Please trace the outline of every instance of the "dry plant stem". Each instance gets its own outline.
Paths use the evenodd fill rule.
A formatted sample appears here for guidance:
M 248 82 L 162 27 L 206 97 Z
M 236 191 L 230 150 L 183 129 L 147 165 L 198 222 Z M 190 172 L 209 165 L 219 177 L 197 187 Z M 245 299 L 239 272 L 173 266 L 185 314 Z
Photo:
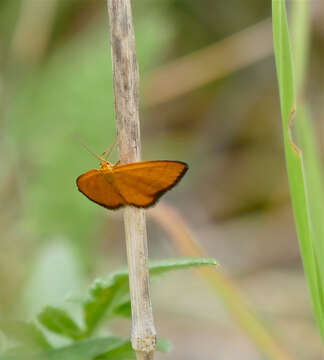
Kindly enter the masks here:
M 222 299 L 225 306 L 241 327 L 250 337 L 257 346 L 260 351 L 270 360 L 292 360 L 295 358 L 286 351 L 265 327 L 256 317 L 250 308 L 246 300 L 234 283 L 225 273 L 216 268 L 206 267 L 202 267 L 197 270 L 198 274 L 214 288 Z M 193 233 L 180 214 L 172 207 L 161 202 L 157 206 L 148 212 L 158 224 L 164 228 L 174 242 L 178 250 L 183 256 L 206 257 L 206 254 L 198 242 L 197 242 Z
M 135 44 L 135 39 L 132 18 L 130 0 L 107 0 L 110 29 L 111 52 L 113 67 L 115 102 L 115 107 L 120 159 L 122 163 L 140 161 L 140 130 L 138 106 L 139 98 L 138 92 L 139 86 L 139 75 Z M 138 360 L 153 359 L 156 342 L 156 334 L 153 319 L 149 288 L 149 273 L 146 228 L 145 210 L 128 207 L 124 211 L 124 218 L 129 274 L 130 291 L 132 311 L 132 329 L 131 340 Z

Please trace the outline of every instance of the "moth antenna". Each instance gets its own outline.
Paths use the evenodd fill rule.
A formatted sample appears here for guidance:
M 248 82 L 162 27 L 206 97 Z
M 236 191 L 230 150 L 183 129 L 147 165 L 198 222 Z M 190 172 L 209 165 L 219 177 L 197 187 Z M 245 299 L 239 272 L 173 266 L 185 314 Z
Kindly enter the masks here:
M 100 161 L 102 162 L 102 161 L 106 162 L 106 160 L 92 151 L 81 139 L 79 136 L 76 136 L 77 139 L 82 146 L 92 155 Z
M 117 137 L 116 137 L 113 143 L 109 146 L 107 150 L 102 153 L 101 156 L 105 156 L 104 157 L 107 161 L 114 148 L 117 142 Z

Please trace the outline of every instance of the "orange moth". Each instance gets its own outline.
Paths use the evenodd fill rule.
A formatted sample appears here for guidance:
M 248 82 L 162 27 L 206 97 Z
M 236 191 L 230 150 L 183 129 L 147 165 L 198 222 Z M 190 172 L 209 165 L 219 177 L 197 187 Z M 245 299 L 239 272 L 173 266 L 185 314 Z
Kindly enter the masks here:
M 107 159 L 102 156 L 111 152 L 113 146 L 107 151 L 100 156 L 95 154 L 83 144 L 87 149 L 91 153 L 100 161 L 100 168 L 90 170 L 79 176 L 76 181 L 79 191 L 94 202 L 108 209 L 117 209 L 124 206 L 129 205 L 141 208 L 147 208 L 155 204 L 162 195 L 176 185 L 184 175 L 188 169 L 188 165 L 184 162 L 163 160 L 153 161 L 144 161 L 125 164 L 112 164 Z

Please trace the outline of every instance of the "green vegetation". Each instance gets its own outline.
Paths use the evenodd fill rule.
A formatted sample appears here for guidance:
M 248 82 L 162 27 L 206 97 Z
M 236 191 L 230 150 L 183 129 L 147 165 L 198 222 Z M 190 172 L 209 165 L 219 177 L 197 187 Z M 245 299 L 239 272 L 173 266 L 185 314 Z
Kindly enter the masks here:
M 176 275 L 170 276 L 161 304 L 153 298 L 156 326 L 168 327 L 174 331 L 169 337 L 186 358 L 200 359 L 202 355 L 188 353 L 201 346 L 201 329 L 207 329 L 205 336 L 206 351 L 216 357 L 228 357 L 229 341 L 222 341 L 223 333 L 231 341 L 238 339 L 238 326 L 243 340 L 237 342 L 238 356 L 254 357 L 256 350 L 268 359 L 285 360 L 298 359 L 303 351 L 305 358 L 316 358 L 324 336 L 324 219 L 323 155 L 318 144 L 323 108 L 319 97 L 323 95 L 323 28 L 312 24 L 310 1 L 272 0 L 272 25 L 270 3 L 257 0 L 204 1 L 204 6 L 197 0 L 141 0 L 132 2 L 141 80 L 141 116 L 142 156 L 144 160 L 168 159 L 188 162 L 191 170 L 178 188 L 165 196 L 169 208 L 175 207 L 185 223 L 163 224 L 163 209 L 153 221 L 148 210 L 148 237 L 150 258 L 155 259 L 190 255 L 200 258 L 152 262 L 152 279 L 167 271 L 204 265 L 198 272 L 199 278 L 184 275 L 179 283 Z M 128 339 L 114 333 L 114 323 L 129 329 L 131 312 L 126 269 L 101 277 L 125 264 L 126 258 L 121 212 L 108 212 L 86 199 L 78 192 L 75 181 L 80 174 L 99 165 L 75 139 L 79 136 L 96 154 L 104 151 L 115 139 L 114 106 L 106 1 L 80 0 L 0 0 L 0 247 L 0 360 L 36 359 L 66 360 L 133 359 L 134 355 Z M 307 298 L 290 208 L 292 202 L 303 265 L 320 336 Z M 184 299 L 186 306 L 176 307 L 180 285 L 194 290 Z M 272 56 L 273 44 L 280 92 L 283 143 L 280 136 L 280 114 L 277 82 Z M 184 328 L 192 341 L 192 348 L 182 344 Z M 159 342 L 159 351 L 170 350 L 169 341 Z M 222 266 L 217 269 L 207 255 L 219 259 Z M 37 3 L 54 4 L 52 9 L 33 6 Z M 301 342 L 300 335 L 304 330 L 311 338 Z M 162 289 L 152 284 L 153 296 Z M 206 283 L 217 296 L 210 298 Z M 284 167 L 284 150 L 289 181 Z M 224 308 L 229 315 L 224 323 Z M 323 21 L 315 10 L 317 22 Z M 188 319 L 197 326 L 187 326 Z M 118 160 L 115 152 L 110 161 Z
M 289 35 L 285 5 L 285 1 L 273 0 L 273 24 L 275 55 L 279 86 L 283 127 L 283 133 L 287 166 L 293 206 L 301 252 L 305 271 L 310 290 L 315 314 L 323 341 L 324 341 L 324 294 L 323 290 L 324 276 L 324 266 L 322 261 L 324 254 L 324 219 L 322 170 L 316 143 L 306 105 L 296 103 L 294 76 L 297 80 L 299 95 L 302 95 L 301 83 L 303 83 L 305 59 L 305 51 L 299 51 L 307 49 L 307 34 L 298 32 L 295 41 L 295 58 L 293 57 Z M 301 11 L 295 10 L 298 17 L 295 21 L 307 33 L 307 26 L 302 26 L 308 21 L 303 18 L 308 15 L 307 8 L 307 2 L 303 2 Z M 298 140 L 300 145 L 296 145 L 294 138 L 294 131 L 296 131 Z M 297 65 L 295 75 L 293 69 L 293 62 Z M 296 2 L 295 6 L 302 6 Z
M 127 269 L 123 269 L 101 279 L 96 279 L 90 288 L 86 297 L 79 302 L 82 314 L 81 319 L 82 325 L 78 324 L 68 312 L 63 309 L 50 306 L 44 308 L 33 322 L 26 323 L 24 322 L 4 324 L 1 329 L 16 346 L 10 346 L 6 354 L 0 356 L 1 360 L 41 359 L 46 360 L 80 360 L 105 359 L 124 360 L 136 358 L 129 341 L 113 336 L 108 337 L 98 334 L 99 323 L 104 319 L 106 326 L 113 317 L 131 317 L 131 308 L 129 295 L 128 274 Z M 156 262 L 150 265 L 150 273 L 152 279 L 170 271 L 209 265 L 217 265 L 214 259 L 180 258 Z M 54 333 L 59 336 L 69 339 L 70 344 L 63 346 L 55 346 L 50 343 L 49 333 Z M 159 340 L 158 345 L 158 351 L 166 351 L 171 347 L 167 341 Z M 91 336 L 96 332 L 96 337 Z

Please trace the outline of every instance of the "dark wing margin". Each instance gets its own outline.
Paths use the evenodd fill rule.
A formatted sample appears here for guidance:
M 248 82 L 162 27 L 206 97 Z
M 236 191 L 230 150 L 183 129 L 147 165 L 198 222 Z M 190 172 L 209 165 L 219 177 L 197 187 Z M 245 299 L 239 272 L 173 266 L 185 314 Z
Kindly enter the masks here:
M 119 165 L 116 169 L 118 174 L 120 169 L 122 173 L 123 171 L 129 171 L 130 175 L 134 171 L 140 171 L 141 167 L 148 170 L 148 164 L 157 164 L 155 165 L 170 163 L 176 163 L 182 165 L 182 169 L 169 185 L 164 186 L 161 190 L 154 192 L 149 193 L 149 197 L 153 199 L 144 205 L 140 205 L 129 200 L 127 200 L 127 204 L 138 208 L 148 208 L 155 205 L 160 198 L 168 191 L 177 185 L 179 181 L 180 181 L 187 171 L 189 167 L 185 162 L 178 161 L 164 160 L 159 160 L 155 161 L 149 161 L 139 162 L 128 164 Z M 124 197 L 127 198 L 127 196 Z
M 158 201 L 166 192 L 170 190 L 177 185 L 184 175 L 185 175 L 189 168 L 189 166 L 187 163 L 180 161 L 175 161 L 182 164 L 184 165 L 184 166 L 183 170 L 180 173 L 174 182 L 168 187 L 162 190 L 155 193 L 154 196 L 154 200 L 149 204 L 145 206 L 140 207 L 142 208 L 148 208 L 155 205 Z M 131 205 L 135 206 L 136 205 L 131 204 Z

